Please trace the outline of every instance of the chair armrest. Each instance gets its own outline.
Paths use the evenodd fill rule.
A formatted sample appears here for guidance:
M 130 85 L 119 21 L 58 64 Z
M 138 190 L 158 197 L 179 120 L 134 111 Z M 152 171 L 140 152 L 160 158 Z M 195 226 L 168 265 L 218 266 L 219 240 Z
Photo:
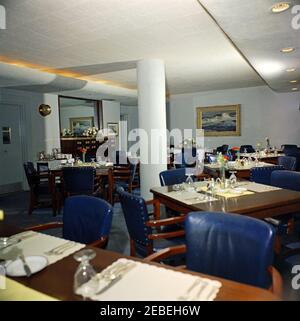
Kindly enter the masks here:
M 178 237 L 186 235 L 185 234 L 184 230 L 179 230 L 177 231 L 168 232 L 160 233 L 156 233 L 148 235 L 148 238 L 152 240 L 162 239 Z
M 51 229 L 61 227 L 63 226 L 63 223 L 61 222 L 50 222 L 52 223 L 42 224 L 25 228 L 26 231 L 39 231 Z
M 269 290 L 273 293 L 280 298 L 282 297 L 283 285 L 282 277 L 275 267 L 271 266 L 268 268 L 268 272 L 270 273 L 272 280 L 272 284 Z
M 185 216 L 177 216 L 179 217 L 175 217 L 158 220 L 149 220 L 149 221 L 145 223 L 145 225 L 151 227 L 155 227 L 171 225 L 180 223 L 184 222 L 185 218 Z
M 153 205 L 154 210 L 153 214 L 157 221 L 158 220 L 160 219 L 160 202 L 158 200 L 154 199 L 153 200 L 149 200 L 145 202 L 147 206 L 148 205 Z
M 186 252 L 186 245 L 180 245 L 176 246 L 163 249 L 155 253 L 154 253 L 143 259 L 143 261 L 149 262 L 154 261 L 160 261 L 171 256 L 184 253 Z
M 88 244 L 91 246 L 102 248 L 106 248 L 104 247 L 106 246 L 108 241 L 108 237 L 106 236 L 101 237 L 99 240 L 97 240 L 93 242 Z

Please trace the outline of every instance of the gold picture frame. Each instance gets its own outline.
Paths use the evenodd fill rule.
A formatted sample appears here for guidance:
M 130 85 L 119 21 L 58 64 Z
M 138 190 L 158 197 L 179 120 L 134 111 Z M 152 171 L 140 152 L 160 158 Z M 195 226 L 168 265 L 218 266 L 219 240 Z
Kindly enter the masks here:
M 83 117 L 71 118 L 69 119 L 70 123 L 70 128 L 72 132 L 76 136 L 82 136 L 83 132 L 87 129 L 94 126 L 94 117 L 90 116 L 92 117 Z
M 108 124 L 107 122 L 107 129 L 116 136 L 119 136 L 119 123 L 113 123 L 109 122 Z
M 203 129 L 205 136 L 241 136 L 241 107 L 240 103 L 235 105 L 222 105 L 218 106 L 198 107 L 196 108 L 197 116 L 197 129 Z

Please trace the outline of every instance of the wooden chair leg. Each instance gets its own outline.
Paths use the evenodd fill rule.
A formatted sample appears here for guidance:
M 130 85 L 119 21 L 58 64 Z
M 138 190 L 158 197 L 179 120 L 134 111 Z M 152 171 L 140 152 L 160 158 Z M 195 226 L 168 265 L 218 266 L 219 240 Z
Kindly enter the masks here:
M 282 244 L 281 239 L 282 238 L 278 235 L 276 235 L 275 238 L 274 250 L 277 255 L 280 255 L 281 251 Z
M 130 256 L 131 256 L 135 257 L 136 255 L 135 247 L 135 243 L 134 240 L 130 239 Z

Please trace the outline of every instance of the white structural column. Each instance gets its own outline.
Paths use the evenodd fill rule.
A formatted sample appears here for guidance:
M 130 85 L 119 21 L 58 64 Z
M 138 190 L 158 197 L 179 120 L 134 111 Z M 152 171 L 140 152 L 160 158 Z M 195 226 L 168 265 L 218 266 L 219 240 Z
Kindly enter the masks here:
M 141 183 L 141 194 L 146 200 L 154 197 L 150 192 L 150 187 L 160 186 L 159 177 L 160 172 L 167 169 L 167 156 L 166 121 L 166 90 L 164 61 L 157 59 L 150 59 L 148 60 L 142 60 L 138 61 L 137 66 L 138 98 L 139 117 L 140 139 L 140 149 L 141 163 L 140 167 Z

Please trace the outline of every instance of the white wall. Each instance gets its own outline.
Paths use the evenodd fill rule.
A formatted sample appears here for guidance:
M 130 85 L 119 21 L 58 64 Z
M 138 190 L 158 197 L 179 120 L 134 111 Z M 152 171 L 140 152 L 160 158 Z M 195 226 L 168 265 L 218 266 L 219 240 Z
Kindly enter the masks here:
M 120 111 L 121 115 L 127 115 L 128 117 L 127 129 L 127 133 L 128 133 L 132 130 L 139 128 L 138 119 L 138 107 L 136 106 L 129 106 L 121 105 L 121 107 Z M 129 148 L 136 142 L 128 142 L 127 145 L 128 149 Z
M 22 149 L 22 157 L 23 161 L 33 161 L 37 159 L 38 152 L 43 151 L 50 153 L 54 147 L 60 147 L 59 123 L 58 120 L 58 99 L 57 95 L 48 94 L 44 94 L 0 88 L 0 103 L 17 105 L 21 107 L 21 128 L 23 144 Z M 45 117 L 41 116 L 38 111 L 38 106 L 43 103 L 48 104 L 52 107 L 51 114 Z M 26 179 L 24 174 L 23 179 L 23 186 L 26 186 Z
M 250 144 L 254 145 L 259 141 L 265 142 L 265 136 L 270 138 L 271 145 L 279 147 L 282 144 L 287 143 L 300 145 L 300 112 L 299 108 L 300 102 L 300 97 L 299 93 L 277 93 L 265 86 L 257 87 L 194 93 L 190 94 L 174 95 L 170 96 L 170 129 L 178 128 L 182 130 L 186 128 L 196 129 L 196 107 L 203 107 L 219 105 L 241 104 L 241 136 L 229 137 L 209 137 L 205 138 L 205 146 L 208 148 L 213 148 L 226 143 L 232 145 Z

